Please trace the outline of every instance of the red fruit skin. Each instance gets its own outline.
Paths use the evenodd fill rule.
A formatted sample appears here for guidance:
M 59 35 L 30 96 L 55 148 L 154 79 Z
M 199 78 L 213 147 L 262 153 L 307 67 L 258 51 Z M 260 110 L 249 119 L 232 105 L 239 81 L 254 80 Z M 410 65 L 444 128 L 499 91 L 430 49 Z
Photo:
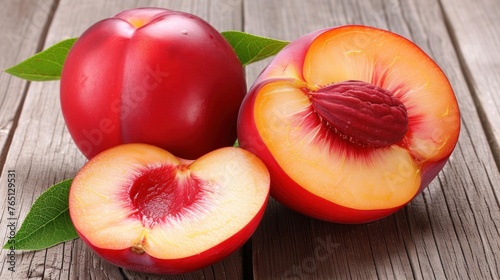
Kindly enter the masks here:
M 238 232 L 220 244 L 196 255 L 178 259 L 160 259 L 150 256 L 146 253 L 139 255 L 132 252 L 129 248 L 121 250 L 113 250 L 98 248 L 91 243 L 82 235 L 78 232 L 82 240 L 95 252 L 104 259 L 117 266 L 135 271 L 156 274 L 180 274 L 194 271 L 213 264 L 224 259 L 237 250 L 248 240 L 257 228 L 265 212 L 267 204 L 267 198 L 262 207 L 254 218 L 243 228 Z
M 99 152 L 122 143 L 140 142 L 158 146 L 186 159 L 194 159 L 216 148 L 232 145 L 236 138 L 236 123 L 239 106 L 246 92 L 246 84 L 242 66 L 232 48 L 219 32 L 202 19 L 190 14 L 157 8 L 138 8 L 125 11 L 95 24 L 85 31 L 70 50 L 62 70 L 60 90 L 62 112 L 68 129 L 74 141 L 83 154 L 90 159 Z M 131 22 L 141 27 L 136 27 Z
M 323 29 L 305 35 L 286 46 L 261 73 L 245 97 L 241 106 L 238 119 L 238 136 L 239 146 L 258 156 L 266 165 L 271 175 L 271 184 L 270 195 L 279 202 L 291 209 L 302 214 L 318 219 L 331 222 L 346 224 L 358 224 L 372 222 L 388 216 L 400 210 L 404 205 L 392 208 L 371 210 L 360 210 L 339 205 L 313 194 L 302 187 L 289 177 L 276 161 L 262 139 L 256 126 L 254 116 L 255 100 L 258 92 L 263 86 L 276 80 L 281 80 L 303 78 L 302 73 L 304 57 L 313 40 L 328 29 Z M 422 165 L 421 172 L 421 185 L 414 197 L 418 196 L 438 174 L 449 159 L 449 155 L 436 162 L 429 161 Z M 280 71 L 272 71 L 276 68 L 286 70 Z

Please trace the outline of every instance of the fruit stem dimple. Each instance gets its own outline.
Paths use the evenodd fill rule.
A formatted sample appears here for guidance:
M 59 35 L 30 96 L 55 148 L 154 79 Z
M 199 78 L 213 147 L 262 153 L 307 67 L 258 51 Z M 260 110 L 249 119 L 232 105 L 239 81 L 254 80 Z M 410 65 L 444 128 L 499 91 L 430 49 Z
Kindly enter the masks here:
M 139 244 L 134 244 L 130 249 L 132 252 L 138 255 L 141 255 L 145 253 L 145 251 L 143 246 L 140 242 Z
M 149 229 L 146 228 L 142 231 L 140 239 L 136 242 L 134 243 L 130 249 L 133 253 L 140 255 L 144 254 L 145 252 L 145 246 L 147 233 L 149 232 Z
M 350 80 L 332 84 L 315 91 L 309 92 L 313 110 L 317 115 L 321 122 L 325 124 L 334 134 L 343 139 L 362 147 L 373 148 L 384 148 L 398 143 L 402 141 L 408 129 L 408 117 L 405 105 L 395 96 L 390 91 L 370 83 L 354 80 Z

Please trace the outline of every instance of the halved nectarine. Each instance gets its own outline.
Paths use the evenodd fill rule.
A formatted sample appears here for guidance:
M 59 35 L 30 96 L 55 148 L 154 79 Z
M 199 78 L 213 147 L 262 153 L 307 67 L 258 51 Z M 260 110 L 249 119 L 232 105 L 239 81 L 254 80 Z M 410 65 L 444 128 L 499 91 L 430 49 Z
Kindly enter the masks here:
M 117 266 L 138 271 L 163 274 L 188 272 L 211 264 L 227 256 L 239 248 L 252 235 L 263 215 L 268 197 L 270 180 L 268 171 L 262 161 L 249 152 L 239 148 L 228 147 L 213 151 L 194 161 L 188 161 L 177 158 L 165 150 L 147 144 L 127 144 L 114 147 L 95 156 L 80 170 L 72 183 L 69 198 L 70 216 L 79 235 L 100 256 Z
M 423 190 L 445 165 L 457 142 L 460 128 L 459 110 L 453 90 L 446 76 L 434 61 L 411 41 L 388 31 L 366 26 L 353 25 L 320 30 L 304 36 L 291 43 L 275 57 L 257 79 L 244 101 L 239 115 L 238 134 L 240 146 L 259 156 L 271 171 L 271 195 L 279 201 L 297 211 L 316 218 L 343 223 L 362 223 L 382 218 L 398 210 Z

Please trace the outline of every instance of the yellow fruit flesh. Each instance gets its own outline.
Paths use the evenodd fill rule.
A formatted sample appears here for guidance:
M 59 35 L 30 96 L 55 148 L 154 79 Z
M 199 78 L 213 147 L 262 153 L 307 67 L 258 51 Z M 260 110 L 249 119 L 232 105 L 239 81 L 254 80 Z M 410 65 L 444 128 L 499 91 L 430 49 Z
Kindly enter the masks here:
M 289 177 L 310 192 L 340 205 L 360 210 L 381 209 L 396 207 L 408 202 L 417 191 L 420 185 L 419 165 L 404 148 L 395 145 L 388 148 L 369 150 L 348 143 L 330 131 L 325 125 L 321 123 L 311 109 L 311 104 L 309 99 L 302 90 L 296 88 L 288 82 L 280 83 L 276 82 L 262 88 L 256 99 L 255 118 L 257 128 L 264 142 L 275 159 Z
M 363 26 L 346 26 L 329 30 L 317 36 L 304 54 L 302 72 L 291 78 L 292 69 L 297 72 L 296 57 L 289 58 L 292 64 L 286 63 L 286 56 L 282 56 L 283 61 L 274 61 L 265 74 L 275 79 L 259 89 L 255 100 L 254 119 L 261 137 L 273 156 L 284 171 L 293 180 L 310 192 L 333 202 L 347 207 L 366 210 L 391 208 L 406 204 L 419 190 L 421 179 L 420 168 L 424 163 L 438 161 L 450 155 L 458 138 L 460 122 L 457 103 L 451 87 L 445 75 L 433 61 L 413 43 L 397 35 L 385 31 Z M 360 80 L 388 90 L 405 105 L 408 115 L 408 130 L 401 142 L 386 148 L 369 150 L 350 145 L 320 121 L 313 111 L 307 93 L 329 85 L 348 80 Z
M 453 91 L 445 75 L 433 61 L 414 44 L 403 38 L 382 30 L 354 26 L 335 29 L 324 33 L 316 38 L 306 54 L 304 66 L 304 80 L 311 88 L 347 80 L 358 80 L 367 82 L 389 90 L 404 104 L 408 112 L 410 133 L 408 133 L 405 141 L 413 156 L 421 161 L 437 161 L 452 151 L 455 145 L 446 145 L 447 142 L 457 142 L 459 127 L 458 108 Z
M 137 216 L 137 211 L 126 197 L 135 177 L 145 170 L 145 167 L 152 168 L 164 165 L 181 165 L 178 159 L 163 150 L 149 146 L 136 148 L 142 144 L 132 144 L 110 150 L 96 157 L 83 168 L 75 178 L 70 193 L 70 208 L 71 216 L 76 228 L 96 247 L 117 250 L 133 247 L 140 253 L 142 249 L 147 254 L 160 259 L 171 259 L 187 257 L 200 253 L 226 240 L 247 225 L 261 209 L 269 191 L 269 175 L 265 166 L 256 157 L 241 149 L 233 148 L 224 148 L 208 154 L 189 165 L 180 176 L 192 175 L 203 179 L 206 184 L 203 197 L 179 215 L 165 218 L 164 222 L 158 222 L 153 227 L 145 226 Z

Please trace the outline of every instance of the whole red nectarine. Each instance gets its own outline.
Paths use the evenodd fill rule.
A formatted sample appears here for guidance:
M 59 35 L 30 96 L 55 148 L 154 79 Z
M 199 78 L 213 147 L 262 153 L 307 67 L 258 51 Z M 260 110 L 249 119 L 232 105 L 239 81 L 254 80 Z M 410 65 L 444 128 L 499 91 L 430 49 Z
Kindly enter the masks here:
M 193 161 L 178 158 L 166 151 L 155 146 L 144 144 L 122 144 L 109 149 L 93 157 L 78 173 L 72 183 L 69 195 L 69 210 L 71 219 L 79 235 L 85 243 L 104 259 L 120 267 L 143 272 L 167 274 L 188 272 L 215 263 L 238 249 L 252 234 L 262 218 L 268 197 L 270 181 L 269 173 L 262 161 L 248 151 L 233 147 L 226 147 L 215 150 Z
M 236 139 L 236 124 L 239 107 L 246 92 L 246 84 L 242 66 L 232 48 L 219 32 L 202 19 L 191 14 L 158 8 L 138 8 L 124 11 L 115 16 L 96 23 L 83 33 L 71 48 L 63 66 L 60 84 L 60 90 L 62 111 L 68 129 L 77 146 L 88 159 L 106 149 L 122 143 L 138 142 L 152 144 L 163 148 L 180 157 L 194 159 L 214 149 L 232 145 Z
M 352 25 L 320 30 L 297 39 L 282 50 L 259 76 L 243 101 L 238 123 L 238 137 L 240 146 L 259 156 L 270 170 L 272 180 L 271 195 L 279 201 L 297 211 L 316 218 L 341 223 L 362 223 L 382 218 L 398 210 L 423 190 L 445 165 L 457 142 L 460 128 L 459 110 L 453 90 L 446 76 L 434 61 L 412 42 L 394 33 L 372 27 Z

